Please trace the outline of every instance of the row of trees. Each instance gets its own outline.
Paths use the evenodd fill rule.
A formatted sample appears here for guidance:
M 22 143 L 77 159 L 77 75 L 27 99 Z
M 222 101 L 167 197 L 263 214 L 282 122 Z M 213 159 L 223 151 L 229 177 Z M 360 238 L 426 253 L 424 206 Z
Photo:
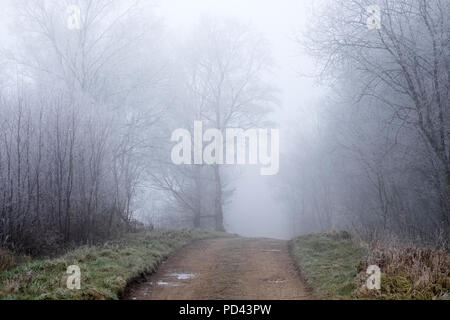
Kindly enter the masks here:
M 197 227 L 211 225 L 218 230 L 225 230 L 223 207 L 231 193 L 229 174 L 216 166 L 175 166 L 170 162 L 171 132 L 178 128 L 191 129 L 195 120 L 202 121 L 205 128 L 249 127 L 258 125 L 274 100 L 271 90 L 263 79 L 270 64 L 263 39 L 248 27 L 235 21 L 217 21 L 203 19 L 187 41 L 176 41 L 152 17 L 152 9 L 147 1 L 81 0 L 71 3 L 80 7 L 79 17 L 68 17 L 67 2 L 56 0 L 40 1 L 23 1 L 14 7 L 18 25 L 13 27 L 16 47 L 4 48 L 0 57 L 3 64 L 0 116 L 0 244 L 36 253 L 62 245 L 100 241 L 129 230 L 135 225 L 134 213 L 140 211 L 144 216 L 163 210 L 165 216 L 175 217 L 180 225 Z M 151 209 L 148 198 L 157 199 L 157 205 Z
M 67 28 L 66 3 L 59 1 L 24 1 L 14 7 L 18 25 L 13 26 L 16 47 L 4 48 L 1 56 L 3 64 L 0 115 L 0 244 L 34 253 L 38 253 L 74 243 L 91 243 L 114 236 L 119 232 L 128 231 L 132 226 L 133 200 L 145 170 L 150 129 L 157 120 L 161 109 L 158 105 L 162 92 L 155 93 L 155 86 L 163 82 L 158 59 L 150 45 L 157 40 L 154 35 L 142 34 L 143 25 L 135 19 L 142 8 L 135 4 L 112 1 L 86 1 L 78 1 L 81 12 L 79 29 Z M 146 58 L 151 54 L 155 57 L 151 61 Z M 128 25 L 127 31 L 122 27 Z
M 316 127 L 316 136 L 312 143 L 302 144 L 312 152 L 303 156 L 303 163 L 307 163 L 311 170 L 286 179 L 291 187 L 291 206 L 299 208 L 295 217 L 319 231 L 345 226 L 361 231 L 365 235 L 380 237 L 390 235 L 417 240 L 449 243 L 450 231 L 450 52 L 450 3 L 445 0 L 383 0 L 377 1 L 353 0 L 327 1 L 316 17 L 317 22 L 307 33 L 307 40 L 300 43 L 319 63 L 321 79 L 332 85 L 334 93 L 327 98 L 317 110 L 321 121 Z M 381 16 L 380 29 L 367 26 L 371 13 L 365 10 L 374 4 L 379 5 Z M 299 165 L 291 161 L 291 169 Z

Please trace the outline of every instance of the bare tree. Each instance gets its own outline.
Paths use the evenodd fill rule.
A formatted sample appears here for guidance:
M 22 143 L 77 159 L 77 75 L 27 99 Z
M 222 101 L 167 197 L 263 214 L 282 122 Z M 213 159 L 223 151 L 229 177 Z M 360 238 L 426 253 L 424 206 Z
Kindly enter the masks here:
M 150 35 L 137 18 L 145 7 L 136 2 L 78 0 L 81 16 L 79 29 L 69 30 L 66 25 L 66 3 L 49 1 L 23 1 L 18 8 L 22 30 L 17 36 L 21 47 L 4 55 L 8 65 L 13 65 L 19 72 L 9 74 L 15 81 L 14 87 L 4 91 L 0 112 L 1 119 L 0 158 L 2 162 L 0 169 L 1 198 L 0 203 L 0 241 L 12 246 L 20 246 L 29 252 L 44 251 L 53 246 L 84 242 L 92 243 L 115 235 L 132 227 L 135 194 L 142 183 L 147 163 L 146 158 L 151 149 L 153 128 L 161 112 L 159 99 L 164 95 L 164 60 L 153 52 L 152 41 L 156 40 L 156 32 Z M 133 46 L 140 49 L 131 54 L 130 50 Z M 151 52 L 154 58 L 151 62 L 147 58 Z
M 274 90 L 267 83 L 265 77 L 270 69 L 271 62 L 267 53 L 264 40 L 249 28 L 236 21 L 223 20 L 219 22 L 204 18 L 195 30 L 192 39 L 187 45 L 185 61 L 186 87 L 191 98 L 190 108 L 197 111 L 198 120 L 202 120 L 205 127 L 218 129 L 224 134 L 226 128 L 234 127 L 246 129 L 260 125 L 275 101 L 274 96 Z M 214 209 L 215 223 L 216 230 L 224 231 L 224 220 L 223 207 L 225 200 L 225 179 L 219 165 L 213 165 L 213 179 L 215 187 Z
M 375 216 L 366 215 L 365 220 L 374 222 L 374 217 L 379 217 L 383 229 L 401 229 L 393 231 L 409 233 L 408 228 L 415 229 L 413 234 L 418 235 L 420 230 L 429 235 L 443 233 L 448 237 L 450 211 L 449 172 L 449 78 L 449 46 L 450 30 L 448 13 L 450 8 L 448 1 L 401 0 L 397 1 L 386 0 L 378 1 L 353 0 L 327 2 L 316 17 L 318 22 L 307 33 L 308 39 L 300 44 L 318 60 L 321 70 L 320 76 L 336 88 L 340 97 L 346 97 L 346 101 L 335 102 L 334 107 L 342 105 L 333 115 L 345 120 L 343 124 L 333 120 L 331 130 L 340 130 L 336 143 L 339 148 L 354 158 L 353 173 L 357 168 L 366 177 L 359 179 L 355 189 L 366 202 L 358 211 L 375 212 Z M 368 23 L 371 13 L 366 9 L 375 4 L 379 5 L 381 14 L 380 28 L 369 28 Z M 345 200 L 350 206 L 356 204 L 358 197 Z M 362 183 L 365 188 L 356 187 Z

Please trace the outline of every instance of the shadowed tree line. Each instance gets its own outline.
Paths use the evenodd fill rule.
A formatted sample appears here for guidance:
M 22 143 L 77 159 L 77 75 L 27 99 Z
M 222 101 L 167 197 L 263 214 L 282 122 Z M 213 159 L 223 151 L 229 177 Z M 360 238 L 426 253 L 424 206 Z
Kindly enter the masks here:
M 315 11 L 314 22 L 298 44 L 316 59 L 320 70 L 319 79 L 330 86 L 332 91 L 317 109 L 318 120 L 314 139 L 305 142 L 300 133 L 296 145 L 310 152 L 298 154 L 289 163 L 290 173 L 299 168 L 294 176 L 286 177 L 286 185 L 290 187 L 287 194 L 298 228 L 322 230 L 344 227 L 359 231 L 367 237 L 378 239 L 390 236 L 448 245 L 450 231 L 450 3 L 446 1 L 404 0 L 384 0 L 378 1 L 348 0 L 342 1 L 327 1 Z M 370 15 L 366 10 L 370 5 L 379 5 L 382 22 L 379 29 L 368 29 L 367 22 Z

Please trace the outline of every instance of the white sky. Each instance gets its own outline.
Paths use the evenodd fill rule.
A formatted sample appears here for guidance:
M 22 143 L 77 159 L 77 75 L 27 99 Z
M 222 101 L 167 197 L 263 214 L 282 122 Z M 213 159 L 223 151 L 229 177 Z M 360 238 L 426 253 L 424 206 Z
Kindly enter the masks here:
M 173 32 L 182 32 L 197 22 L 202 15 L 211 15 L 221 17 L 236 17 L 245 22 L 249 22 L 268 39 L 271 44 L 271 52 L 279 69 L 276 75 L 277 80 L 282 82 L 279 88 L 283 87 L 283 91 L 296 89 L 297 95 L 307 96 L 311 93 L 309 88 L 302 93 L 299 85 L 295 88 L 290 86 L 295 78 L 299 82 L 298 73 L 311 71 L 310 64 L 304 57 L 299 57 L 298 47 L 293 40 L 294 36 L 306 26 L 308 8 L 314 0 L 160 0 L 157 6 L 159 15 L 164 19 Z M 283 92 L 282 97 L 285 107 L 287 102 L 292 103 L 289 96 Z

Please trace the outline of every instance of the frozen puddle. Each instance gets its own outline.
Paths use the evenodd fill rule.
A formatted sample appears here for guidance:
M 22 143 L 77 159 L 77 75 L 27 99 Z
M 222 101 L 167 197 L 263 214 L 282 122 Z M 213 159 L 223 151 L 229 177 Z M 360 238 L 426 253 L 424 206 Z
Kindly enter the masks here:
M 277 284 L 286 282 L 286 280 L 282 279 L 268 279 L 270 280 L 265 280 L 271 283 Z
M 195 274 L 189 273 L 173 273 L 169 275 L 170 277 L 175 278 L 178 280 L 188 280 L 193 279 L 197 276 Z
M 183 285 L 183 283 L 175 281 L 171 281 L 174 280 L 183 281 L 192 279 L 196 277 L 196 275 L 191 273 L 169 273 L 171 274 L 167 274 L 164 278 L 164 280 L 162 280 L 155 282 L 155 285 L 165 287 L 177 287 Z
M 172 282 L 159 281 L 155 283 L 159 286 L 175 287 L 180 286 L 180 283 Z

